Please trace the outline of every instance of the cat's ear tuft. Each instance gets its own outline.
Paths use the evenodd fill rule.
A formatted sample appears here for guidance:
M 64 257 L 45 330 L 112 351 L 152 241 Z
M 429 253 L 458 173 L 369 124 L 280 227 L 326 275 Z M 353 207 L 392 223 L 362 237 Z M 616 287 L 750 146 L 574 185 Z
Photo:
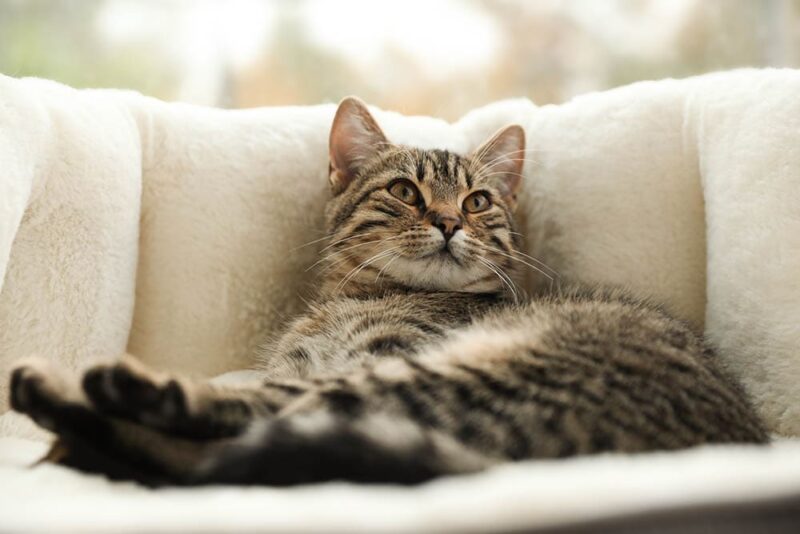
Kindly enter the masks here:
M 499 187 L 505 203 L 513 209 L 515 208 L 517 195 L 522 187 L 523 178 L 522 171 L 525 158 L 525 131 L 520 125 L 509 125 L 500 130 L 473 152 L 471 157 L 476 164 L 477 174 L 486 176 Z
M 340 102 L 332 125 L 329 142 L 330 164 L 330 177 L 331 185 L 334 195 L 344 191 L 359 171 L 362 165 L 383 148 L 387 143 L 387 139 L 364 103 L 356 97 L 348 97 Z

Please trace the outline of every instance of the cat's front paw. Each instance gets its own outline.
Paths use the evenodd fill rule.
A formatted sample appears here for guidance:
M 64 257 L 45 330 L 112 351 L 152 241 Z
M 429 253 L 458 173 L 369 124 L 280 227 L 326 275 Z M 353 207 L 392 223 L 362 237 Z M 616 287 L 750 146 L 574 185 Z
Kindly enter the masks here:
M 45 361 L 31 360 L 16 366 L 11 372 L 10 387 L 10 405 L 14 410 L 29 416 L 40 426 L 51 431 L 57 431 L 58 423 L 57 418 L 66 406 L 75 405 L 76 401 L 73 388 L 68 387 L 67 380 L 55 369 Z
M 94 366 L 83 375 L 82 385 L 84 392 L 97 410 L 103 413 L 132 420 L 152 427 L 168 429 L 177 421 L 187 417 L 188 411 L 187 396 L 182 385 L 174 379 L 166 379 L 156 375 L 134 360 L 126 358 L 117 363 Z

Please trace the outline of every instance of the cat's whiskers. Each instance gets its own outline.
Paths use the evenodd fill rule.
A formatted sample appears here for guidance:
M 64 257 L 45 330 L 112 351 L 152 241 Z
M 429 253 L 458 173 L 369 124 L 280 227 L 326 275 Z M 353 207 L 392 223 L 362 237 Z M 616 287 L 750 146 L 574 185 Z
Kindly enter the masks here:
M 560 278 L 560 274 L 554 269 L 545 263 L 541 260 L 537 258 L 515 249 L 512 249 L 512 253 L 521 256 L 534 262 L 540 267 L 550 272 L 550 274 L 557 278 Z M 481 246 L 487 249 L 500 254 L 508 256 L 508 254 L 496 248 L 481 244 Z M 509 233 L 521 235 L 516 232 L 509 232 Z
M 330 236 L 326 233 L 323 237 L 313 240 L 293 248 L 288 252 L 296 252 L 296 251 L 314 244 L 330 239 Z M 353 237 L 358 237 L 356 236 L 350 236 Z M 348 237 L 344 239 L 349 239 Z
M 520 291 L 517 285 L 504 269 L 495 263 L 492 262 L 506 281 L 509 284 L 513 294 L 513 298 L 515 303 L 520 303 L 520 298 L 519 293 Z
M 534 265 L 512 255 L 500 250 L 481 243 L 481 247 L 486 251 L 494 253 L 520 263 L 529 267 L 547 278 L 552 283 L 554 280 L 553 276 L 549 274 L 540 268 Z M 548 267 L 553 273 L 557 277 L 560 275 Z
M 312 269 L 321 263 L 331 260 L 353 249 L 363 246 L 380 242 L 388 239 L 375 239 L 355 244 L 347 247 L 340 250 L 337 250 L 325 255 L 305 270 L 306 272 Z M 340 257 L 340 262 L 342 259 Z
M 492 149 L 496 144 L 496 140 L 493 142 L 485 144 L 478 153 L 472 156 L 470 163 L 467 170 L 471 173 L 477 169 L 479 172 L 487 163 L 482 161 L 482 160 L 486 153 Z M 508 156 L 513 155 L 510 153 L 505 155 Z M 491 162 L 496 160 L 499 158 L 495 158 Z
M 344 242 L 354 239 L 362 237 L 374 237 L 389 233 L 386 231 L 382 232 L 378 231 L 372 231 L 370 232 L 364 232 L 351 235 L 337 240 L 332 242 L 320 250 L 320 253 L 324 252 Z
M 392 263 L 393 262 L 402 256 L 402 254 L 395 252 L 393 256 L 379 271 L 375 279 L 375 282 L 377 285 L 381 277 L 386 270 Z
M 365 234 L 353 234 L 355 235 L 348 236 L 331 242 L 327 245 L 320 249 L 320 254 L 342 243 L 366 236 Z
M 483 244 L 479 240 L 471 239 L 467 243 L 467 251 L 476 259 L 493 272 L 511 291 L 515 301 L 518 302 L 518 298 L 517 285 L 510 276 L 506 273 L 504 269 L 494 262 L 487 258 L 481 253 L 485 251 Z
M 487 162 L 481 162 L 481 168 L 490 168 L 495 166 L 500 163 L 511 161 L 527 161 L 529 158 L 519 158 L 515 156 L 517 156 L 526 154 L 529 151 L 524 149 L 515 151 L 505 154 L 499 156 Z
M 496 264 L 481 256 L 476 256 L 476 258 L 498 277 L 498 278 L 511 292 L 515 303 L 519 303 L 519 296 L 516 289 L 516 285 L 506 273 Z
M 393 253 L 401 247 L 397 246 L 380 252 L 372 256 L 355 267 L 341 280 L 334 289 L 334 293 L 337 294 L 356 276 L 365 268 L 371 264 Z
M 479 148 L 478 152 L 472 155 L 470 163 L 467 170 L 471 173 L 475 170 L 475 165 L 481 165 L 481 161 L 484 156 L 491 150 L 495 147 L 499 139 L 493 139 L 492 141 L 486 143 Z
M 560 274 L 556 270 L 545 263 L 541 260 L 537 258 L 522 252 L 518 250 L 514 250 L 513 252 L 525 258 L 529 259 L 537 264 L 543 268 L 548 270 L 555 278 L 560 278 Z
M 507 175 L 518 176 L 524 179 L 524 175 L 520 173 L 513 172 L 507 171 L 496 171 L 494 172 L 486 173 L 482 173 L 476 176 L 476 180 L 484 180 L 492 176 L 499 175 Z
M 306 270 L 307 271 L 326 261 L 333 260 L 320 274 L 324 274 L 328 272 L 333 268 L 347 261 L 352 256 L 345 254 L 354 249 L 371 244 L 394 240 L 402 236 L 390 236 L 392 237 L 380 238 L 352 245 L 340 250 L 337 250 L 326 255 Z M 345 255 L 337 259 L 338 258 L 335 257 Z
M 365 237 L 371 234 L 365 234 L 361 233 L 339 239 L 329 244 L 320 250 L 318 254 L 322 254 L 327 250 L 335 246 L 347 241 L 362 237 Z M 303 247 L 329 239 L 331 238 L 327 234 L 325 237 L 315 240 L 290 250 L 290 252 L 296 251 Z M 306 269 L 305 272 L 309 271 L 322 262 L 330 256 L 326 256 L 316 262 Z
M 481 169 L 474 177 L 475 182 L 476 181 L 486 180 L 492 176 L 501 175 L 519 176 L 523 181 L 525 178 L 525 174 L 511 171 L 494 171 L 489 168 L 485 169 Z M 519 160 L 522 161 L 528 161 L 526 160 Z M 493 168 L 497 166 L 495 165 Z
M 532 149 L 515 151 L 506 155 L 500 156 L 488 162 L 480 164 L 475 173 L 475 180 L 484 179 L 487 177 L 487 172 L 500 165 L 507 162 L 523 162 L 524 164 L 535 165 L 541 165 L 541 163 L 534 159 L 525 157 L 519 158 L 509 157 L 514 155 L 523 154 L 530 152 L 543 152 Z M 519 173 L 498 172 L 502 174 L 511 174 L 520 176 L 524 178 L 524 175 Z M 470 165 L 471 172 L 474 170 Z
M 477 159 L 479 165 L 480 163 L 481 168 L 490 167 L 495 165 L 499 162 L 506 161 L 527 161 L 531 158 L 515 159 L 512 158 L 521 154 L 535 153 L 534 154 L 550 153 L 554 151 L 547 150 L 547 151 L 539 149 L 528 148 L 514 151 L 501 155 L 487 162 L 482 163 Z

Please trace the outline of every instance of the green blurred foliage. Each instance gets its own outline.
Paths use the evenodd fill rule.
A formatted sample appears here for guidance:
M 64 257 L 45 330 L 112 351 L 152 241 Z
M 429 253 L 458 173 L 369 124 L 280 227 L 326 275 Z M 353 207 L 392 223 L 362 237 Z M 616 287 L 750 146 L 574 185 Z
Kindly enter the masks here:
M 739 66 L 800 66 L 800 0 L 697 0 L 666 54 L 654 57 L 638 54 L 637 50 L 614 47 L 563 9 L 535 10 L 522 0 L 463 0 L 496 25 L 504 42 L 491 67 L 456 74 L 445 80 L 424 76 L 417 61 L 402 50 L 384 50 L 384 68 L 368 73 L 361 72 L 349 59 L 315 44 L 301 18 L 303 0 L 272 0 L 276 13 L 274 30 L 256 58 L 246 65 L 226 65 L 209 71 L 220 78 L 206 103 L 232 107 L 336 101 L 347 94 L 357 94 L 375 104 L 408 113 L 435 114 L 452 120 L 471 108 L 499 98 L 526 96 L 541 104 L 562 101 L 577 93 L 612 87 L 643 79 L 684 76 Z M 186 70 L 168 50 L 170 35 L 111 43 L 98 28 L 97 15 L 110 0 L 0 0 L 0 72 L 13 76 L 36 76 L 54 79 L 76 87 L 124 87 L 165 99 L 185 98 Z M 184 0 L 153 1 L 148 5 L 167 18 L 196 5 Z M 633 13 L 647 5 L 648 0 L 614 0 Z M 589 0 L 568 0 L 571 8 L 589 7 Z
M 129 46 L 111 45 L 103 40 L 94 27 L 94 19 L 104 0 L 0 0 L 0 73 L 16 77 L 31 76 L 49 78 L 77 87 L 123 87 L 158 96 L 169 98 L 177 81 L 169 66 L 159 61 L 160 55 L 157 46 L 138 43 Z

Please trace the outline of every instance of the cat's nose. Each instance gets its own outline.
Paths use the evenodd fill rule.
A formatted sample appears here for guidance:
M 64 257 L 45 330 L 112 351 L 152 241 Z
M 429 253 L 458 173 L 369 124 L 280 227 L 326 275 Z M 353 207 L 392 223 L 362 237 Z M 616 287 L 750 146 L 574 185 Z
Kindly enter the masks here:
M 433 225 L 439 229 L 444 237 L 446 242 L 450 240 L 457 231 L 462 228 L 462 222 L 459 217 L 447 214 L 437 213 L 433 219 Z

